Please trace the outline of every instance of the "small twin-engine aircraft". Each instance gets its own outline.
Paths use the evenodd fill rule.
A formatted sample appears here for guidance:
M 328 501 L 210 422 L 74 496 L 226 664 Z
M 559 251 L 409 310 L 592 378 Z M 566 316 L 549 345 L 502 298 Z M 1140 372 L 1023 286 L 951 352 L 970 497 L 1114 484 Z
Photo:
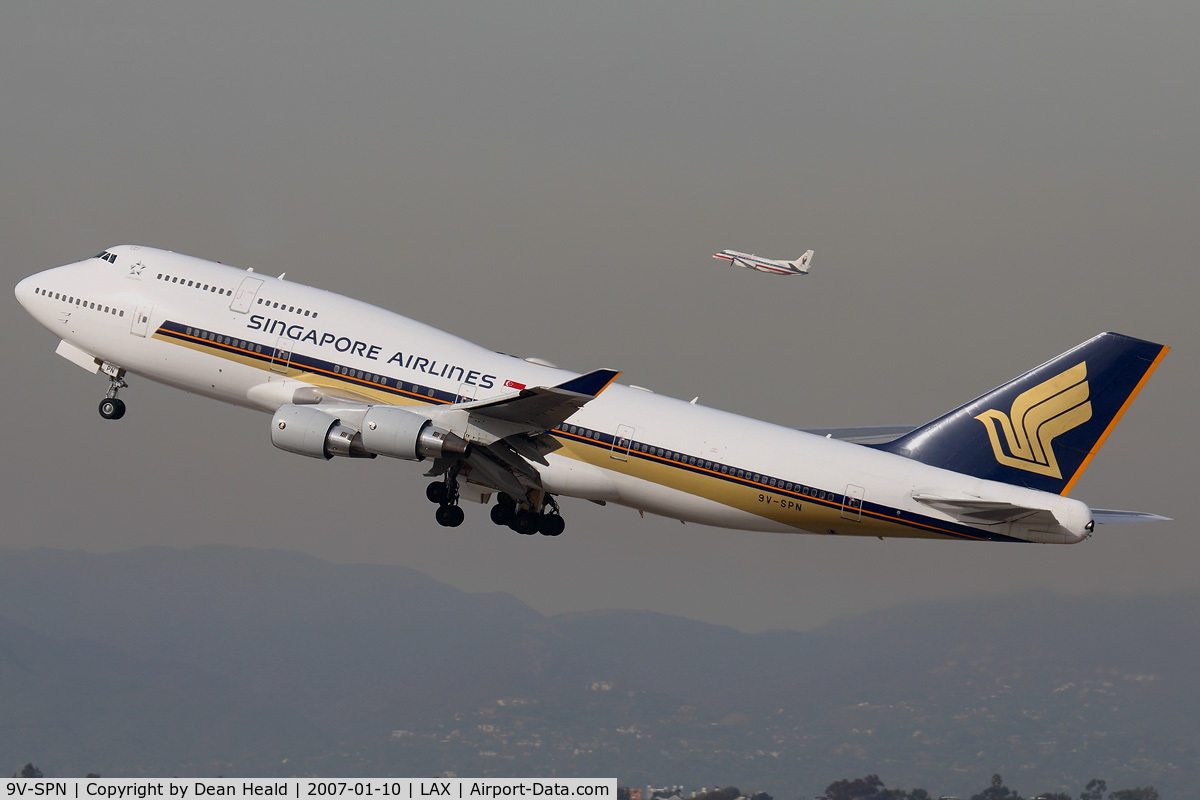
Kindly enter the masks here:
M 814 250 L 808 250 L 800 257 L 792 261 L 768 259 L 754 255 L 731 250 L 723 250 L 712 255 L 715 259 L 728 261 L 733 265 L 770 274 L 787 275 L 808 274 L 810 264 Z
M 559 535 L 565 528 L 557 498 L 573 497 L 713 526 L 759 531 L 1072 544 L 1090 536 L 1096 523 L 1164 519 L 1154 514 L 1099 510 L 1066 496 L 1169 348 L 1106 332 L 921 427 L 897 429 L 795 430 L 616 384 L 617 371 L 601 369 L 581 375 L 487 349 L 368 303 L 258 273 L 149 247 L 119 246 L 82 261 L 37 273 L 15 286 L 21 305 L 59 340 L 57 354 L 110 382 L 98 409 L 104 419 L 120 419 L 127 409 L 119 394 L 131 374 L 270 414 L 269 437 L 276 448 L 317 459 L 386 457 L 429 463 L 427 497 L 437 505 L 436 521 L 449 528 L 463 523 L 462 499 L 492 503 L 491 520 L 523 534 Z

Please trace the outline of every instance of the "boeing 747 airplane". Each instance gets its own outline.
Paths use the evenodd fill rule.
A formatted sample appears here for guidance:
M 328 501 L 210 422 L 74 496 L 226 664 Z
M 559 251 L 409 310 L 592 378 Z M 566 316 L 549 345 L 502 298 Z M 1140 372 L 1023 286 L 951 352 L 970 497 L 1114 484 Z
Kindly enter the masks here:
M 809 250 L 797 259 L 790 261 L 768 259 L 754 255 L 731 250 L 723 250 L 712 255 L 715 259 L 728 261 L 732 265 L 769 274 L 786 275 L 808 274 L 813 251 Z
M 118 246 L 79 262 L 37 273 L 15 286 L 20 304 L 59 340 L 57 354 L 110 382 L 98 410 L 104 419 L 120 419 L 127 408 L 119 395 L 133 375 L 270 414 L 269 440 L 283 451 L 319 459 L 388 457 L 428 463 L 428 498 L 437 505 L 436 521 L 449 528 L 463 523 L 462 499 L 491 503 L 491 520 L 523 534 L 559 535 L 565 527 L 557 499 L 568 496 L 707 525 L 757 531 L 1073 544 L 1090 536 L 1096 523 L 1164 519 L 1154 514 L 1094 509 L 1067 494 L 1168 350 L 1166 346 L 1105 332 L 949 413 L 915 429 L 795 430 L 616 384 L 617 372 L 603 368 L 583 375 L 498 353 L 368 303 L 258 273 L 149 247 Z

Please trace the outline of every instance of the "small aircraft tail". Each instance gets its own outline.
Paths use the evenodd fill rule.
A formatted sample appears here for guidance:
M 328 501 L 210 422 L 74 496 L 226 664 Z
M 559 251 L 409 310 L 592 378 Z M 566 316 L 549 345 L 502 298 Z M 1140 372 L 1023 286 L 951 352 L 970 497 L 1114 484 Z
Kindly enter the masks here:
M 814 251 L 810 249 L 797 259 L 789 262 L 789 265 L 803 273 L 808 273 Z
M 981 478 L 1067 495 L 1170 347 L 1109 332 L 1092 339 L 959 408 L 879 448 L 928 464 Z

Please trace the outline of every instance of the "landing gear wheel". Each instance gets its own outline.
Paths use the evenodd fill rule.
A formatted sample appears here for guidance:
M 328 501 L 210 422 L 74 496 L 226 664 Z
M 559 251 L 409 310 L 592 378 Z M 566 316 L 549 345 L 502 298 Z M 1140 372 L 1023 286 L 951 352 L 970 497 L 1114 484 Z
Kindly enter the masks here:
M 441 505 L 438 509 L 435 515 L 436 521 L 441 525 L 445 527 L 457 527 L 461 525 L 465 518 L 465 514 L 459 506 L 445 505 Z
M 445 504 L 448 498 L 448 494 L 446 484 L 442 481 L 435 481 L 427 485 L 426 492 L 427 498 L 430 502 L 441 505 Z
M 538 529 L 541 534 L 545 536 L 554 537 L 559 536 L 565 529 L 565 520 L 560 516 L 556 514 L 549 514 L 539 517 Z
M 513 530 L 522 535 L 532 535 L 537 532 L 539 515 L 529 511 L 518 511 L 510 524 L 510 526 Z
M 126 411 L 126 406 L 124 402 L 117 398 L 106 398 L 100 401 L 98 409 L 100 414 L 104 419 L 113 420 L 117 420 L 122 418 Z
M 491 507 L 490 517 L 493 523 L 500 526 L 510 526 L 514 517 L 513 507 L 499 502 Z

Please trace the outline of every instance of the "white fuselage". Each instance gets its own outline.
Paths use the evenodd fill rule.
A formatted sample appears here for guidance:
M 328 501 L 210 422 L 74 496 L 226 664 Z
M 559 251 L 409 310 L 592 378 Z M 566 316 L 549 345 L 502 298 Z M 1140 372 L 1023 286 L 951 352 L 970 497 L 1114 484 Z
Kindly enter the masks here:
M 292 401 L 297 389 L 311 386 L 379 404 L 441 406 L 511 394 L 518 388 L 561 384 L 576 374 L 497 353 L 435 328 L 363 302 L 312 287 L 158 249 L 123 245 L 106 251 L 110 259 L 93 258 L 36 274 L 18 284 L 16 297 L 35 319 L 58 337 L 101 362 L 186 391 L 269 412 Z M 1064 497 L 950 472 L 869 447 L 817 436 L 614 383 L 550 433 L 563 445 L 538 470 L 546 492 L 613 503 L 680 520 L 736 529 L 857 535 L 1072 542 L 1086 538 L 1090 512 L 1086 504 Z M 1019 522 L 972 527 L 912 498 L 930 494 L 941 497 L 994 499 L 1050 511 L 1060 524 L 1052 531 Z
M 727 261 L 736 266 L 768 274 L 789 275 L 807 274 L 807 268 L 803 269 L 788 261 L 768 259 L 751 254 L 730 250 L 724 250 L 713 255 L 715 259 Z

